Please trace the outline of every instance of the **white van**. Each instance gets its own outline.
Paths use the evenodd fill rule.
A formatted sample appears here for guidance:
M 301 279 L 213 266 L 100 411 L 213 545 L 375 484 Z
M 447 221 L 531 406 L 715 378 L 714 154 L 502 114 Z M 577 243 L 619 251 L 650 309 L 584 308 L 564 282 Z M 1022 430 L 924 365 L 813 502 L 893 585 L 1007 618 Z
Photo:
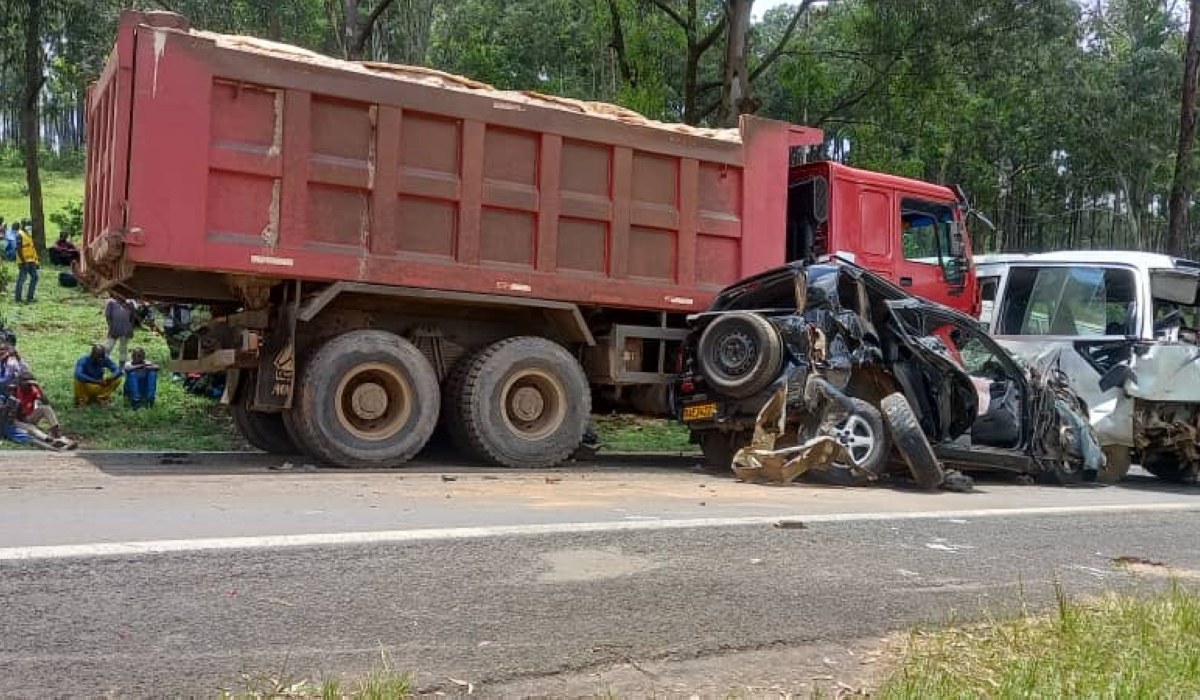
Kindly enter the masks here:
M 1108 457 L 1105 481 L 1120 479 L 1134 460 L 1163 480 L 1195 482 L 1200 464 L 1200 263 L 1159 254 L 1125 251 L 1068 251 L 975 260 L 984 302 L 981 322 L 1001 344 L 1041 373 L 1060 369 L 1068 378 L 1072 388 L 1088 405 L 1090 420 Z

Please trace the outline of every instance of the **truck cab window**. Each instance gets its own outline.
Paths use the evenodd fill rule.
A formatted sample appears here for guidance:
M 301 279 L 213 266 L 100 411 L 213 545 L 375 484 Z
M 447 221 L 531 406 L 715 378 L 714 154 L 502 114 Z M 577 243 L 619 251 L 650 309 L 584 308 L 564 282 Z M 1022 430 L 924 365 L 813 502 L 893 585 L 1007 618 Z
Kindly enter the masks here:
M 954 221 L 953 208 L 944 204 L 909 198 L 901 200 L 901 226 L 902 248 L 905 259 L 912 261 L 942 266 L 949 257 L 951 225 Z
M 998 333 L 1002 335 L 1045 335 L 1081 337 L 1125 336 L 1134 333 L 1136 317 L 1136 286 L 1132 271 L 1116 268 L 1065 266 L 1014 267 L 1009 272 L 1006 296 L 1001 313 Z

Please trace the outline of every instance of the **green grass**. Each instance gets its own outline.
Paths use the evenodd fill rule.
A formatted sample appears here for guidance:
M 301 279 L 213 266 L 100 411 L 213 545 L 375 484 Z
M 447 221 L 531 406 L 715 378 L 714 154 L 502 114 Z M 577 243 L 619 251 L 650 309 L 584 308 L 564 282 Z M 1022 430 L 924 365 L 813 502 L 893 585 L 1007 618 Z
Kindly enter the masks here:
M 1058 608 L 1049 616 L 1033 616 L 973 626 L 913 633 L 908 641 L 904 659 L 894 676 L 872 697 L 883 700 L 938 698 L 1200 698 L 1200 595 L 1177 582 L 1164 591 L 1141 598 L 1111 594 L 1095 599 L 1072 601 L 1058 588 Z
M 689 434 L 687 428 L 675 421 L 658 418 L 648 418 L 634 415 L 615 414 L 603 416 L 596 416 L 596 427 L 600 443 L 604 450 L 620 452 L 692 452 L 697 450 L 696 446 L 689 443 Z
M 327 676 L 318 681 L 302 678 L 294 678 L 286 673 L 264 674 L 243 674 L 239 689 L 221 689 L 217 696 L 222 700 L 260 700 L 290 698 L 333 700 L 404 700 L 411 697 L 413 692 L 411 675 L 394 669 L 386 653 L 381 653 L 381 661 L 365 675 L 348 681 L 343 681 L 336 677 Z
M 160 375 L 157 406 L 134 412 L 116 397 L 110 406 L 73 407 L 72 375 L 75 362 L 94 343 L 104 339 L 103 301 L 85 292 L 65 289 L 57 285 L 56 269 L 46 265 L 42 270 L 36 305 L 13 304 L 10 288 L 0 296 L 0 314 L 17 334 L 19 352 L 43 386 L 59 417 L 65 434 L 80 441 L 80 448 L 89 449 L 179 450 L 188 451 L 235 449 L 237 445 L 228 410 L 215 401 L 185 393 L 180 382 L 171 382 L 166 371 Z M 167 347 L 161 336 L 139 329 L 130 344 L 130 349 L 141 346 L 146 350 L 148 359 L 165 366 L 170 357 Z M 12 443 L 0 441 L 0 449 L 12 449 Z M 7 263 L 15 280 L 15 263 Z
M 49 220 L 49 215 L 59 211 L 70 201 L 83 201 L 84 179 L 82 174 L 73 174 L 48 171 L 42 171 L 42 178 L 44 210 L 47 217 L 46 223 L 48 231 L 47 240 L 51 244 L 57 239 L 58 227 Z M 4 167 L 0 169 L 0 215 L 8 222 L 18 219 L 28 218 L 30 211 L 24 170 L 20 168 Z

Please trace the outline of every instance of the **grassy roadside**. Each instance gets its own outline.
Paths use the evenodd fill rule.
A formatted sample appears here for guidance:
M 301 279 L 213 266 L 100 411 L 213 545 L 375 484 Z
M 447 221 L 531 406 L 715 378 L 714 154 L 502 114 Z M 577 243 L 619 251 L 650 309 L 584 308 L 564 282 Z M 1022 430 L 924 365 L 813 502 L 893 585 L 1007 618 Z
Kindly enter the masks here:
M 912 700 L 930 698 L 1165 698 L 1200 697 L 1200 593 L 1175 580 L 1165 591 L 1138 598 L 1113 594 L 1086 600 L 1071 600 L 1057 587 L 1057 608 L 1049 614 L 939 630 L 917 630 L 909 637 L 898 671 L 871 697 L 880 700 Z
M 83 200 L 84 182 L 82 174 L 65 173 L 43 170 L 42 174 L 43 202 L 48 232 L 47 240 L 50 245 L 57 239 L 58 227 L 49 220 L 49 215 L 60 211 L 69 202 L 74 201 L 78 202 Z M 29 207 L 24 170 L 20 168 L 0 167 L 0 215 L 8 222 L 29 217 Z
M 61 288 L 57 283 L 57 269 L 48 266 L 43 268 L 35 305 L 14 304 L 8 289 L 0 299 L 0 316 L 18 335 L 18 351 L 41 383 L 54 406 L 66 434 L 80 441 L 80 447 L 87 449 L 180 450 L 187 451 L 235 449 L 237 443 L 227 410 L 214 401 L 186 393 L 179 382 L 171 382 L 167 374 L 160 376 L 158 399 L 156 407 L 134 412 L 118 400 L 106 407 L 73 407 L 72 377 L 75 361 L 106 335 L 102 301 L 83 291 Z M 139 329 L 129 347 L 144 347 L 150 360 L 165 365 L 169 357 L 167 346 L 161 337 Z M 0 450 L 15 448 L 12 443 L 0 440 Z

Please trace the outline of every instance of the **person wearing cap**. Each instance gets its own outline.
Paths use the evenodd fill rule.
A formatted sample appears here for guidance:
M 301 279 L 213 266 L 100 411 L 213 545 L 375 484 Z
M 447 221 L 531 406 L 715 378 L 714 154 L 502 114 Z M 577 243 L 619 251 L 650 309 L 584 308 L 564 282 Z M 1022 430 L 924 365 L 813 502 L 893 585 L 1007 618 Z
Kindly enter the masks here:
M 37 439 L 67 449 L 74 447 L 74 443 L 63 437 L 59 421 L 40 384 L 30 372 L 21 372 L 15 396 L 18 403 L 15 425 Z M 48 436 L 40 427 L 43 421 L 47 424 Z
M 0 392 L 16 385 L 20 374 L 28 371 L 28 367 L 24 362 L 15 348 L 0 341 Z
M 87 405 L 91 403 L 107 404 L 122 382 L 122 369 L 109 358 L 103 345 L 94 345 L 89 353 L 81 357 L 76 363 L 74 375 L 74 392 L 76 405 Z M 105 375 L 106 370 L 112 374 L 108 378 Z

